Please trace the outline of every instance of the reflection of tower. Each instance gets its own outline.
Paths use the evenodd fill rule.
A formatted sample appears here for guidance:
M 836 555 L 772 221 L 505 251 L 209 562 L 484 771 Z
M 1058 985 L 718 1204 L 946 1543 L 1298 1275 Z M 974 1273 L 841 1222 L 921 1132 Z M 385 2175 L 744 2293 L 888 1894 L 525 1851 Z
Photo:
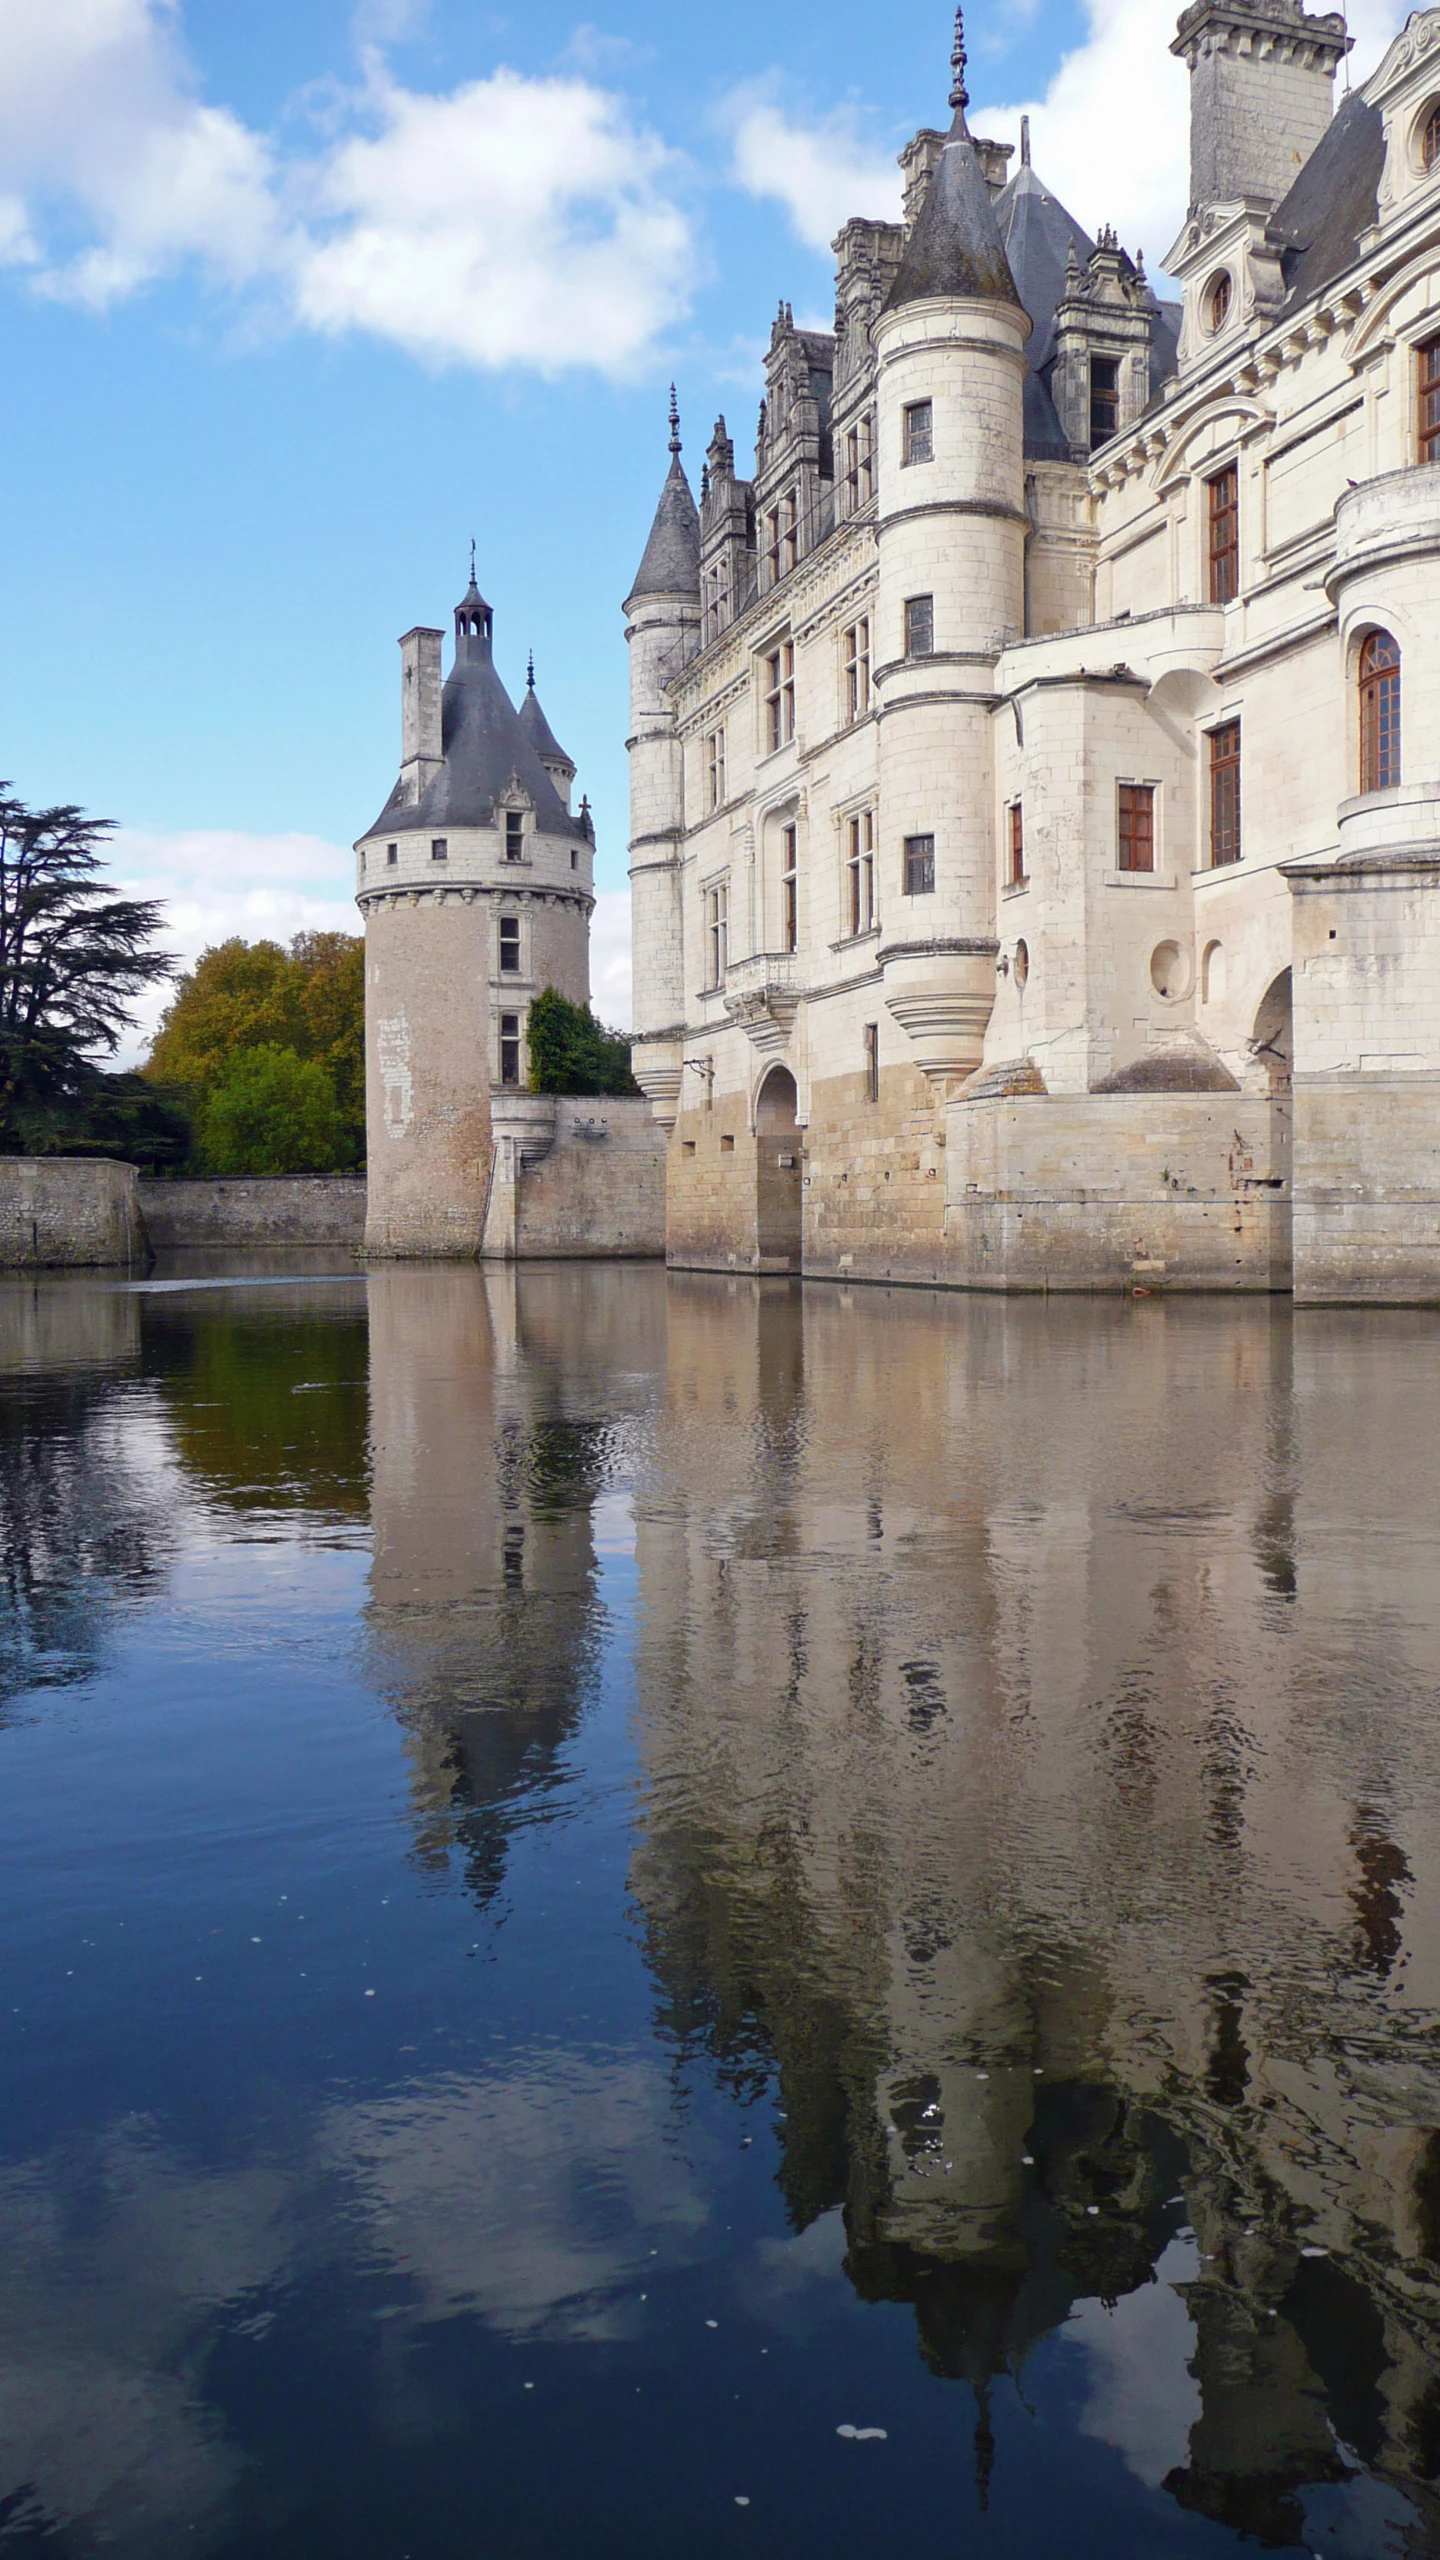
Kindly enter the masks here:
M 584 1275 L 457 1267 L 378 1271 L 369 1278 L 374 1552 L 369 1619 L 382 1684 L 403 1720 L 412 1764 L 419 1854 L 433 1860 L 460 1853 L 473 1888 L 487 1899 L 501 1881 L 513 1806 L 543 1794 L 591 1694 L 599 1626 L 592 1514 L 609 1466 L 609 1439 L 588 1395 L 594 1352 L 639 1371 L 646 1318 L 636 1274 L 618 1267 Z
M 664 1424 L 639 1517 L 641 1736 L 650 1788 L 631 1878 L 668 2017 L 744 2086 L 776 2079 L 783 2113 L 781 2183 L 794 2222 L 843 2206 L 850 2278 L 864 2298 L 912 2301 L 928 2361 L 983 2394 L 1076 2306 L 1137 2295 L 1170 2242 L 1194 2253 L 1178 2319 L 1202 2412 L 1168 2464 L 1173 2496 L 1244 2531 L 1289 2530 L 1297 2484 L 1336 2476 L 1335 2434 L 1431 2515 L 1440 2350 L 1440 2075 L 1428 2058 L 1440 1994 L 1412 1971 L 1428 1957 L 1440 1864 L 1427 1815 L 1437 1622 L 1395 1531 L 1423 1513 L 1426 1438 L 1440 1428 L 1435 1382 L 1337 1322 L 1291 1358 L 1270 1311 L 967 1306 L 962 1321 L 913 1293 L 796 1293 L 786 1357 L 774 1359 L 777 1297 L 751 1283 L 694 1278 L 670 1286 Z
M 491 1163 L 490 1090 L 526 1082 L 526 1019 L 533 996 L 549 985 L 574 1002 L 587 1001 L 589 921 L 593 906 L 593 833 L 587 805 L 570 810 L 574 767 L 551 733 L 531 683 L 517 715 L 494 667 L 492 612 L 473 576 L 455 615 L 455 660 L 442 692 L 440 631 L 416 628 L 402 640 L 402 768 L 394 791 L 371 831 L 357 845 L 357 896 L 366 927 L 368 1249 L 377 1253 L 466 1256 L 478 1251 Z

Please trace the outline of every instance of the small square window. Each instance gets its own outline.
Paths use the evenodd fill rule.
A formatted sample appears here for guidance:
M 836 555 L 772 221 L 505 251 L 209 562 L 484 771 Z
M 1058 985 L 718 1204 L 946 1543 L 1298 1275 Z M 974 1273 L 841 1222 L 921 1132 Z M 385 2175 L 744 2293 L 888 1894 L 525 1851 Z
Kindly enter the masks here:
M 907 837 L 904 847 L 904 893 L 909 896 L 933 893 L 935 886 L 935 840 L 933 834 Z
M 905 655 L 908 659 L 927 657 L 934 651 L 934 614 L 933 595 L 923 595 L 907 599 L 904 608 L 904 633 Z
M 441 838 L 432 840 L 431 847 L 431 857 L 433 861 L 442 862 L 448 860 L 448 839 Z
M 394 866 L 398 864 L 398 843 L 387 843 L 386 852 L 387 865 Z
M 682 1144 L 682 1153 L 689 1158 L 693 1158 L 696 1154 L 696 1140 L 684 1140 Z
M 933 404 L 928 400 L 908 404 L 903 413 L 902 459 L 905 466 L 933 461 Z
M 735 1149 L 735 1139 L 733 1134 L 722 1134 L 720 1140 L 720 1148 L 722 1152 L 733 1153 Z

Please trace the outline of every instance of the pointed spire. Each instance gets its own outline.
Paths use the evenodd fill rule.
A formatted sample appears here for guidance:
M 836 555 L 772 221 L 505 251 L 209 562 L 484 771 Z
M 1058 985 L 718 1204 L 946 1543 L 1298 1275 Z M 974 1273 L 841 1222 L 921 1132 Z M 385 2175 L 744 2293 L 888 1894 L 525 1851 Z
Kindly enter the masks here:
M 470 548 L 470 583 L 473 587 L 476 583 L 476 553 L 477 549 L 476 538 L 472 536 Z
M 963 10 L 957 6 L 955 24 L 955 36 L 951 59 L 952 81 L 949 103 L 956 115 L 962 118 L 970 99 L 966 82 L 967 59 L 963 23 Z
M 699 593 L 700 526 L 697 506 L 682 464 L 677 392 L 672 382 L 670 397 L 670 466 L 645 552 L 629 600 L 652 595 L 695 595 Z
M 527 678 L 527 690 L 533 694 L 535 690 L 535 664 L 533 650 L 528 653 Z
M 1020 146 L 1021 166 L 1028 169 L 1031 165 L 1031 138 L 1030 117 L 1022 114 L 1020 132 Z

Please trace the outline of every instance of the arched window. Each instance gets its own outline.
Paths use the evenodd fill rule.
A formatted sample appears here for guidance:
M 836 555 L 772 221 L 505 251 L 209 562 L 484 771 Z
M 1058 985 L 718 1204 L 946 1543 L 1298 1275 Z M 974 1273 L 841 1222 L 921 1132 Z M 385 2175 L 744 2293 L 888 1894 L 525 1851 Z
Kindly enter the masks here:
M 1363 794 L 1388 789 L 1400 782 L 1400 651 L 1390 634 L 1377 630 L 1366 637 L 1359 658 L 1360 722 L 1360 789 Z
M 1424 124 L 1421 143 L 1421 155 L 1423 167 L 1427 173 L 1432 172 L 1440 161 L 1440 103 L 1430 109 Z

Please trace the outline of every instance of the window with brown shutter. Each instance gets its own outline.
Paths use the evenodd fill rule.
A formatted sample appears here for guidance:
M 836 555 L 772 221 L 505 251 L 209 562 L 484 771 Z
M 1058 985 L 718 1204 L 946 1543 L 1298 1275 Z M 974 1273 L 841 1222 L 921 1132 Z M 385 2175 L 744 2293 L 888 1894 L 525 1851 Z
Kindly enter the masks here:
M 1360 792 L 1371 793 L 1397 786 L 1401 778 L 1400 737 L 1400 651 L 1391 634 L 1376 630 L 1366 637 L 1359 658 L 1360 732 Z
M 1237 719 L 1209 732 L 1210 808 L 1210 860 L 1214 868 L 1237 862 L 1241 856 L 1241 794 L 1240 781 L 1241 724 Z
M 1027 877 L 1025 864 L 1023 804 L 1018 801 L 1009 806 L 1009 884 L 1015 886 L 1023 884 Z
M 1418 437 L 1419 460 L 1423 464 L 1440 463 L 1440 334 L 1420 346 L 1418 350 Z
M 1223 604 L 1235 599 L 1239 585 L 1239 536 L 1238 465 L 1232 464 L 1208 481 L 1209 597 L 1212 603 Z
M 1119 785 L 1118 822 L 1118 867 L 1121 872 L 1154 873 L 1154 786 L 1123 783 Z

